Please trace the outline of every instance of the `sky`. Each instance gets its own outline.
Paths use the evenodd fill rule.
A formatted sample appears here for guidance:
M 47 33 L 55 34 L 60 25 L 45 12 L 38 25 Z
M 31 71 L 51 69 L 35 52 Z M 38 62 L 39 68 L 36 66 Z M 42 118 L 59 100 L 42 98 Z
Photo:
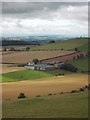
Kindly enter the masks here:
M 87 36 L 88 34 L 88 3 L 82 2 L 60 2 L 21 2 L 8 2 L 4 1 L 3 3 L 2 1 L 2 22 L 0 21 L 1 26 L 2 28 L 2 32 L 4 36 L 7 35 L 7 36 L 12 35 L 43 35 L 50 34 L 70 36 Z

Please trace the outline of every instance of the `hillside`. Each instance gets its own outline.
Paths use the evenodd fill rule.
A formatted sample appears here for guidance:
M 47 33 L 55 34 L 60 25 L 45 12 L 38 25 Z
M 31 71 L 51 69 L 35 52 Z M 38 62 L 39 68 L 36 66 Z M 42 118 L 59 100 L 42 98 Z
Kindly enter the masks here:
M 82 71 L 86 71 L 84 72 L 88 71 L 88 58 L 83 58 L 85 59 L 74 60 L 70 62 L 70 63 L 76 67 L 77 67 L 80 72 Z
M 3 118 L 20 118 L 18 117 L 23 118 L 65 118 L 63 117 L 68 118 L 87 118 L 88 116 L 88 93 L 76 93 L 73 94 L 69 93 L 71 94 L 66 94 L 56 95 L 44 97 L 29 99 L 21 100 L 19 101 L 3 102 Z
M 77 47 L 78 49 L 80 47 L 88 44 L 88 39 L 86 38 L 75 38 L 77 39 L 65 40 L 59 41 L 55 43 L 49 43 L 44 45 L 36 46 L 31 46 L 31 50 L 62 50 L 60 49 L 67 50 L 73 50 Z

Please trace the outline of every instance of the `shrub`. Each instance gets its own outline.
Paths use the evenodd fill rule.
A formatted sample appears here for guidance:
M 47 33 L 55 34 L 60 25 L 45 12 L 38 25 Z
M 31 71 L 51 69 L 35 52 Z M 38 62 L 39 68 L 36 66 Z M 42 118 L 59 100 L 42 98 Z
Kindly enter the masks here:
M 75 51 L 78 51 L 78 48 L 75 48 Z
M 80 58 L 78 54 L 77 57 L 78 60 Z
M 88 86 L 86 84 L 85 88 L 88 89 Z
M 80 91 L 84 91 L 84 88 L 80 88 Z
M 75 56 L 73 56 L 73 60 L 75 60 Z
M 25 93 L 20 93 L 18 97 L 18 99 L 25 98 L 27 97 L 23 94 Z
M 33 59 L 33 61 L 36 65 L 37 64 L 39 60 L 37 59 Z
M 27 64 L 20 64 L 16 65 L 19 67 L 23 67 Z
M 40 95 L 35 96 L 38 97 L 40 97 Z
M 26 47 L 26 51 L 29 51 L 30 49 L 30 47 Z
M 80 54 L 80 58 L 84 58 L 84 55 L 82 54 Z
M 63 94 L 63 92 L 59 93 L 62 94 Z
M 51 94 L 51 93 L 47 95 L 49 96 L 53 95 Z
M 71 64 L 67 63 L 61 65 L 61 69 L 67 70 L 73 72 L 77 72 L 78 69 Z
M 77 90 L 72 90 L 71 93 L 75 93 L 79 91 Z

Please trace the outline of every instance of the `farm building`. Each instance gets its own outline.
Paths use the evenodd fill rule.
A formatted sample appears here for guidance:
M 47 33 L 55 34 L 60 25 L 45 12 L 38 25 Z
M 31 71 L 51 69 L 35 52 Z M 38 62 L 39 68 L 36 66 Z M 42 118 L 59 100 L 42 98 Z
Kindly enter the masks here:
M 45 63 L 39 62 L 36 64 L 35 64 L 32 62 L 27 63 L 27 66 L 26 64 L 25 69 L 38 70 L 45 71 L 50 70 L 56 68 L 60 68 L 61 65 L 65 63 L 59 62 L 54 61 L 52 62 Z

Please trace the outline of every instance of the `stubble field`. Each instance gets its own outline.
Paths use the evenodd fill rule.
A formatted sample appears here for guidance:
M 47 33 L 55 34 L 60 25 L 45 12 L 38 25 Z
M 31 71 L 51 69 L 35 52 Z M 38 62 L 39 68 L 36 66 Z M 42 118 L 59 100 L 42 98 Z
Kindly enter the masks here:
M 73 51 L 28 51 L 26 52 L 14 52 L 16 53 L 2 55 L 2 62 L 5 63 L 26 63 L 33 60 L 34 58 L 38 58 L 40 60 L 54 57 L 59 56 L 65 55 L 68 54 L 73 53 Z
M 39 95 L 43 96 L 47 95 L 51 93 L 51 94 L 63 92 L 68 92 L 73 90 L 74 89 L 79 89 L 79 88 L 84 86 L 88 84 L 88 75 L 84 74 L 71 74 L 69 75 L 57 77 L 53 76 L 55 77 L 44 78 L 33 80 L 32 79 L 27 81 L 15 82 L 6 83 L 2 83 L 3 93 L 3 99 L 4 101 L 11 100 L 17 100 L 18 95 L 22 92 L 29 98 L 35 97 L 35 96 Z

